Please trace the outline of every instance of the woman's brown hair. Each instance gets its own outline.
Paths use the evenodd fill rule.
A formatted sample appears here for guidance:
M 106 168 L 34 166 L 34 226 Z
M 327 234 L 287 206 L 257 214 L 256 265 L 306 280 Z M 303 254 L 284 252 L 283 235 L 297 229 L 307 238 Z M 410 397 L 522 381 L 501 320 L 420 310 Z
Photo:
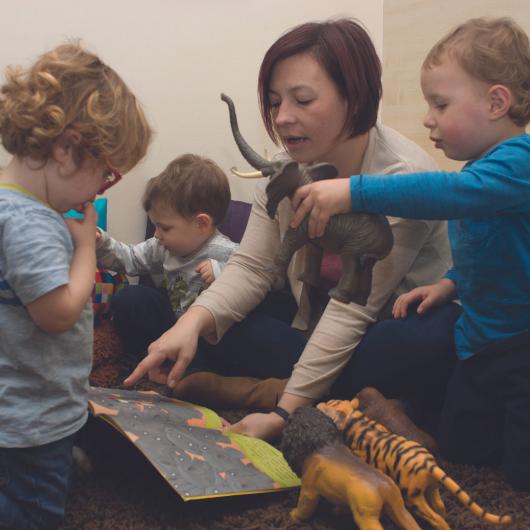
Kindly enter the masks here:
M 279 38 L 267 51 L 261 65 L 258 81 L 258 92 L 261 112 L 267 132 L 274 142 L 278 143 L 278 136 L 274 127 L 271 105 L 269 99 L 270 84 L 274 68 L 278 62 L 295 55 L 303 53 L 311 53 L 318 61 L 333 81 L 348 104 L 348 112 L 344 129 L 353 137 L 363 134 L 375 125 L 382 92 L 381 76 L 382 72 L 381 63 L 368 33 L 359 23 L 351 19 L 339 19 L 320 23 L 311 22 L 300 25 L 290 30 Z

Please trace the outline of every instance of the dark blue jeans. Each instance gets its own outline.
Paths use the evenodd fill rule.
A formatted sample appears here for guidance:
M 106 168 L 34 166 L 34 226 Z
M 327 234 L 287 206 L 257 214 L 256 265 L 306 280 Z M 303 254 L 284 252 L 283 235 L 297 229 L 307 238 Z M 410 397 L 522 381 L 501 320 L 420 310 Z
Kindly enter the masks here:
M 452 303 L 434 309 L 423 315 L 418 314 L 415 307 L 410 308 L 407 319 L 393 319 L 383 320 L 371 326 L 354 352 L 349 362 L 330 392 L 334 398 L 350 399 L 363 388 L 370 386 L 376 388 L 388 398 L 400 398 L 414 405 L 420 403 L 423 410 L 440 410 L 444 399 L 447 383 L 456 362 L 454 339 L 454 325 L 461 312 L 460 306 Z
M 58 527 L 63 519 L 68 485 L 72 462 L 73 435 L 64 439 L 41 446 L 28 448 L 0 448 L 0 529 L 19 530 L 50 530 Z
M 449 383 L 446 401 L 443 408 L 437 437 L 441 454 L 453 462 L 480 465 L 500 465 L 512 487 L 518 490 L 530 491 L 530 332 L 493 345 L 464 361 L 458 361 Z
M 188 371 L 205 370 L 231 376 L 250 376 L 260 378 L 276 377 L 281 378 L 289 377 L 293 368 L 305 346 L 305 340 L 302 335 L 289 326 L 297 310 L 296 302 L 290 292 L 281 291 L 270 293 L 261 304 L 242 321 L 233 325 L 226 333 L 218 344 L 212 345 L 200 338 L 196 355 Z M 176 320 L 165 292 L 143 285 L 127 286 L 117 293 L 112 302 L 114 325 L 123 341 L 125 351 L 135 364 L 146 354 L 149 344 L 175 324 Z

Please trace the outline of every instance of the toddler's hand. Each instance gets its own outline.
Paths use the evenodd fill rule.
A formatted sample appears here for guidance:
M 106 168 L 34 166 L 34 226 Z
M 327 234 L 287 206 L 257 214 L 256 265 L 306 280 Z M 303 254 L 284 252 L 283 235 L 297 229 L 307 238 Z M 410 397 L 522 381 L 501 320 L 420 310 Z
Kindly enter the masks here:
M 95 246 L 96 236 L 97 213 L 92 203 L 87 203 L 83 209 L 84 218 L 64 218 L 65 222 L 70 232 L 76 248 L 85 245 L 93 247 Z
M 295 214 L 290 225 L 292 228 L 296 228 L 303 220 L 309 213 L 308 230 L 309 238 L 319 237 L 323 235 L 330 217 L 337 214 L 351 212 L 350 179 L 346 178 L 338 178 L 329 180 L 317 182 L 300 187 L 295 193 L 291 201 Z
M 205 283 L 209 285 L 213 282 L 215 278 L 213 268 L 211 261 L 209 259 L 200 263 L 195 270 L 195 272 L 199 273 L 202 279 Z

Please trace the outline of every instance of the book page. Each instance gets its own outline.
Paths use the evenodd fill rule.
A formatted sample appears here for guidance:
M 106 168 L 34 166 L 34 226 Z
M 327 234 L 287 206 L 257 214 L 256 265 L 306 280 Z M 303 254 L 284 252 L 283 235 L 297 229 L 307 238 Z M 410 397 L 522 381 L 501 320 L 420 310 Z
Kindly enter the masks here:
M 137 447 L 171 486 L 184 500 L 275 491 L 299 486 L 300 481 L 290 468 L 279 451 L 264 441 L 232 433 L 222 433 L 222 419 L 210 409 L 164 396 L 152 391 L 146 392 L 90 387 L 89 407 L 92 414 L 106 421 L 119 431 Z

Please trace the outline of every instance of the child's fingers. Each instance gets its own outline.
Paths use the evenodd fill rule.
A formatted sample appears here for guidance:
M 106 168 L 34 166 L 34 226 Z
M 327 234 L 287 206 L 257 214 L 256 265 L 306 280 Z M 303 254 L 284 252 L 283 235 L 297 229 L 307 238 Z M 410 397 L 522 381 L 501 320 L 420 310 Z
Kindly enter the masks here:
M 296 192 L 291 202 L 295 213 L 292 219 L 290 225 L 292 229 L 298 227 L 305 217 L 312 209 L 314 205 L 310 194 L 310 188 L 308 184 L 299 188 Z

